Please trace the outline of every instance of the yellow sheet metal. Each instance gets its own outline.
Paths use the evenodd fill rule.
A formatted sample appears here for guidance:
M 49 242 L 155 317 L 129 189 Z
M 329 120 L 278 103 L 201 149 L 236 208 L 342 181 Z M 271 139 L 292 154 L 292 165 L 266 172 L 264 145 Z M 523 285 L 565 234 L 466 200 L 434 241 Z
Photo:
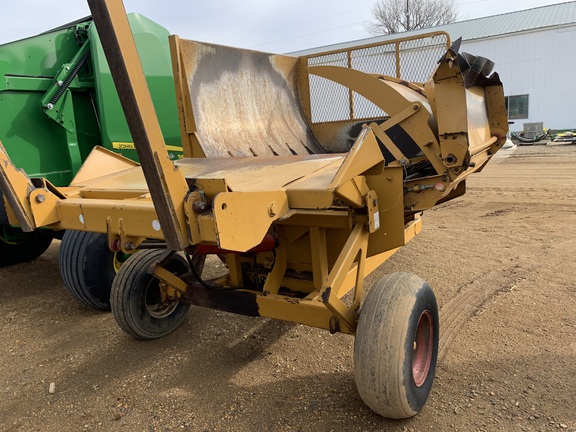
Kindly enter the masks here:
M 323 193 L 317 200 L 300 199 L 290 207 L 309 208 L 328 208 L 332 203 L 334 188 L 329 187 L 338 170 L 341 166 L 345 155 L 317 155 L 272 157 L 220 158 L 189 158 L 178 161 L 177 166 L 190 183 L 198 182 L 201 189 L 203 182 L 221 180 L 219 190 L 215 190 L 208 194 L 213 195 L 218 192 L 266 192 L 283 190 L 288 191 L 317 190 Z M 100 192 L 112 196 L 118 192 L 133 197 L 140 195 L 144 197 L 148 196 L 148 191 L 141 167 L 135 167 L 117 172 L 86 180 L 77 185 L 82 187 L 81 196 L 92 196 Z M 71 194 L 76 195 L 78 190 L 72 189 Z
M 273 191 L 289 187 L 290 183 L 322 171 L 327 168 L 331 171 L 333 177 L 343 160 L 345 155 L 338 154 L 336 155 L 318 155 L 270 157 L 259 157 L 212 159 L 183 159 L 177 162 L 187 179 L 211 179 L 220 178 L 225 179 L 231 191 Z

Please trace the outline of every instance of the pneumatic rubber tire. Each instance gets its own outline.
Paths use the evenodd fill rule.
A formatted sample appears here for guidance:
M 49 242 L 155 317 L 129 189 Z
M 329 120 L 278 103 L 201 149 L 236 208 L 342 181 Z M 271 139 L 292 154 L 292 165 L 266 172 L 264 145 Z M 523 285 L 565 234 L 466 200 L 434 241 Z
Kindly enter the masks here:
M 432 289 L 426 282 L 415 275 L 407 273 L 393 273 L 379 280 L 372 288 L 368 294 L 362 308 L 358 324 L 354 349 L 354 364 L 356 384 L 361 398 L 375 412 L 385 417 L 399 419 L 412 417 L 417 414 L 424 405 L 432 387 L 437 360 L 439 336 L 439 321 L 437 303 Z
M 42 255 L 49 247 L 53 239 L 52 235 L 41 230 L 37 230 L 30 233 L 21 233 L 22 240 L 15 242 L 6 241 L 0 236 L 0 267 L 18 264 L 19 263 L 31 261 Z
M 114 316 L 119 326 L 127 333 L 137 339 L 154 339 L 162 337 L 175 330 L 184 321 L 191 305 L 172 299 L 162 300 L 159 280 L 149 273 L 151 266 L 160 260 L 163 250 L 143 250 L 135 253 L 131 259 L 121 267 L 113 283 L 111 293 L 111 305 Z M 176 275 L 182 275 L 190 271 L 187 261 L 179 255 L 172 255 L 162 267 Z
M 108 247 L 107 235 L 103 234 L 88 232 L 69 230 L 63 236 L 59 251 L 59 267 L 61 276 L 69 292 L 79 301 L 95 309 L 110 311 L 110 291 L 116 272 L 114 265 L 115 255 Z

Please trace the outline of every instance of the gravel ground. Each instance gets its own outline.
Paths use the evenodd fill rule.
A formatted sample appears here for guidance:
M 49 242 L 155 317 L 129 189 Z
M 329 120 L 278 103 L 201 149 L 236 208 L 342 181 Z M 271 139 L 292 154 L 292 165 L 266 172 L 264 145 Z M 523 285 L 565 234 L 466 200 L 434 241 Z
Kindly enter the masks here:
M 35 262 L 0 269 L 0 431 L 341 431 L 519 431 L 576 430 L 576 272 L 576 146 L 566 146 L 527 146 L 501 152 L 483 172 L 469 179 L 467 195 L 425 213 L 423 233 L 395 255 L 366 280 L 367 287 L 384 274 L 396 271 L 412 271 L 428 281 L 435 290 L 441 310 L 440 360 L 432 393 L 422 412 L 412 419 L 394 422 L 377 416 L 362 403 L 355 389 L 352 358 L 354 338 L 298 325 L 195 308 L 178 331 L 160 340 L 139 342 L 119 330 L 111 314 L 94 311 L 78 303 L 66 292 L 57 270 L 57 243 Z

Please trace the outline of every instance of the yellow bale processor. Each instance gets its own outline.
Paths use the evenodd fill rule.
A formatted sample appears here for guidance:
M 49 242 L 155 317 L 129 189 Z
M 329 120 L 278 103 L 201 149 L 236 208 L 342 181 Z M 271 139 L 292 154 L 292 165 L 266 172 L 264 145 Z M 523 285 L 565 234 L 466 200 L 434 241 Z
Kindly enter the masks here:
M 423 406 L 431 389 L 437 358 L 439 327 L 437 303 L 429 284 L 411 273 L 392 274 L 379 280 L 363 298 L 363 279 L 421 231 L 421 211 L 464 194 L 466 177 L 482 168 L 506 140 L 507 124 L 502 86 L 489 60 L 460 53 L 444 33 L 300 57 L 261 53 L 172 38 L 170 43 L 185 158 L 174 162 L 168 156 L 121 0 L 88 0 L 131 131 L 140 165 L 101 148 L 95 148 L 69 187 L 56 187 L 41 178 L 29 178 L 13 165 L 2 147 L 0 184 L 12 224 L 30 232 L 38 227 L 106 233 L 110 250 L 133 254 L 116 275 L 109 300 L 119 327 L 138 339 L 163 337 L 181 324 L 192 304 L 252 316 L 264 316 L 355 335 L 354 359 L 357 388 L 362 398 L 376 413 L 393 418 L 413 417 Z M 203 275 L 204 259 L 213 253 L 226 263 L 227 275 L 209 281 Z M 407 80 L 418 68 L 429 68 L 429 78 Z M 378 66 L 382 60 L 394 64 L 388 75 Z

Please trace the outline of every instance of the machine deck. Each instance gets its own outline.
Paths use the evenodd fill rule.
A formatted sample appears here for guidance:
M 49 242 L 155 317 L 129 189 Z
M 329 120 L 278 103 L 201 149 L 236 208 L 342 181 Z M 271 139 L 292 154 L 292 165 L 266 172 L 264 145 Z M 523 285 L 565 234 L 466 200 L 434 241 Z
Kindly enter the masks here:
M 336 154 L 334 155 L 318 155 L 270 157 L 240 157 L 232 159 L 228 158 L 184 158 L 175 163 L 186 179 L 192 182 L 197 180 L 216 179 L 225 179 L 229 191 L 261 191 L 306 189 L 312 187 L 323 187 L 327 189 L 346 155 Z M 137 166 L 114 173 L 88 179 L 74 180 L 70 186 L 84 190 L 115 190 L 138 191 L 144 195 L 148 193 L 146 181 L 141 167 Z

